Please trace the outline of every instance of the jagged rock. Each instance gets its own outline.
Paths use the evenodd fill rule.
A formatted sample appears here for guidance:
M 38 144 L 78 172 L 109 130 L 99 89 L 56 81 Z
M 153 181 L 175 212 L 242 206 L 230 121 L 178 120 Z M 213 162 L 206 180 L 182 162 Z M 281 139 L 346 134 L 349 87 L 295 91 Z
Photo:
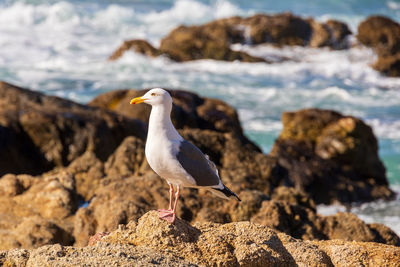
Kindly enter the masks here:
M 90 237 L 97 232 L 107 232 L 116 229 L 119 224 L 125 224 L 132 220 L 136 220 L 148 210 L 155 209 L 168 206 L 169 200 L 168 187 L 166 182 L 158 177 L 154 174 L 149 174 L 144 176 L 113 180 L 108 179 L 102 180 L 102 185 L 96 190 L 96 194 L 89 204 L 87 208 L 80 208 L 75 216 L 74 223 L 74 235 L 76 242 L 75 244 L 79 246 L 86 245 Z
M 102 161 L 99 160 L 93 152 L 87 151 L 81 156 L 74 160 L 65 170 L 68 173 L 74 176 L 76 183 L 76 189 L 77 193 L 87 201 L 93 197 L 98 186 L 100 185 L 101 179 L 105 177 L 104 165 Z
M 186 61 L 200 59 L 210 59 L 230 61 L 237 60 L 248 62 L 263 62 L 272 63 L 264 59 L 252 56 L 244 52 L 231 50 L 230 45 L 236 43 L 257 45 L 258 44 L 268 43 L 279 46 L 290 45 L 319 47 L 326 46 L 336 49 L 348 48 L 348 44 L 346 38 L 351 33 L 346 24 L 341 22 L 332 20 L 325 23 L 319 23 L 312 19 L 305 19 L 295 16 L 290 13 L 282 13 L 274 15 L 257 14 L 247 18 L 235 17 L 217 20 L 200 26 L 180 26 L 173 30 L 165 37 L 161 40 L 161 44 L 158 50 L 153 47 L 149 48 L 149 44 L 141 40 L 125 41 L 121 47 L 116 50 L 110 58 L 114 60 L 122 56 L 123 52 L 130 49 L 131 45 L 135 51 L 152 56 L 163 54 L 176 61 Z
M 399 247 L 385 245 L 367 242 L 348 242 L 341 240 L 332 240 L 328 241 L 323 241 L 313 242 L 317 247 L 328 255 L 334 266 L 398 266 L 400 263 L 400 254 Z
M 0 175 L 8 173 L 28 173 L 37 174 L 46 171 L 55 166 L 65 166 L 81 155 L 86 151 L 93 151 L 99 159 L 105 160 L 126 136 L 133 135 L 143 139 L 145 134 L 144 126 L 140 121 L 126 118 L 101 109 L 82 105 L 56 97 L 50 96 L 20 88 L 4 82 L 0 82 L 0 139 Z
M 123 244 L 118 244 L 110 246 L 106 244 L 102 243 L 97 246 L 85 247 L 67 247 L 59 245 L 50 245 L 41 247 L 35 250 L 23 250 L 21 249 L 0 253 L 0 265 L 9 266 L 24 266 L 28 267 L 39 266 L 171 266 L 179 267 L 177 266 L 191 267 L 196 265 L 187 262 L 180 257 L 169 256 L 151 249 L 143 248 L 139 248 L 134 246 Z
M 363 44 L 374 49 L 378 56 L 378 60 L 372 65 L 375 69 L 386 75 L 398 77 L 400 76 L 400 24 L 384 16 L 370 16 L 358 25 L 358 30 L 357 39 Z
M 290 182 L 295 188 L 308 193 L 315 202 L 320 203 L 367 201 L 381 198 L 386 199 L 393 197 L 393 192 L 389 189 L 384 167 L 378 156 L 378 148 L 377 141 L 370 127 L 357 118 L 342 115 L 333 111 L 314 109 L 307 109 L 294 112 L 286 112 L 282 114 L 283 129 L 270 154 L 277 158 L 280 165 L 288 170 Z
M 54 176 L 38 177 L 33 177 L 26 175 L 14 176 L 16 175 L 6 175 L 0 179 L 0 249 L 9 249 L 15 247 L 31 248 L 47 244 L 59 243 L 67 245 L 72 244 L 74 241 L 72 236 L 71 217 L 78 207 L 78 197 L 74 190 L 74 180 L 72 176 L 65 174 L 59 174 Z
M 148 166 L 147 162 L 145 158 L 145 143 L 141 139 L 131 136 L 126 138 L 111 156 L 110 156 L 105 164 L 105 171 L 108 177 L 127 177 L 133 175 L 140 175 L 142 170 L 150 170 L 150 168 L 145 168 Z

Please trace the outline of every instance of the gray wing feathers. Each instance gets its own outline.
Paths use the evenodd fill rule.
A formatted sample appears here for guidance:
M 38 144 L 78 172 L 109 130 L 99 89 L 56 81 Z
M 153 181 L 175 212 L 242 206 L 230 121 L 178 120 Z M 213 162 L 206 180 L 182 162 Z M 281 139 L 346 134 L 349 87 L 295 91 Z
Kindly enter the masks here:
M 181 165 L 189 175 L 191 175 L 196 182 L 196 185 L 201 186 L 215 186 L 219 184 L 220 180 L 218 176 L 218 172 L 214 164 L 195 146 L 188 141 L 183 140 L 180 145 L 179 150 L 176 156 Z

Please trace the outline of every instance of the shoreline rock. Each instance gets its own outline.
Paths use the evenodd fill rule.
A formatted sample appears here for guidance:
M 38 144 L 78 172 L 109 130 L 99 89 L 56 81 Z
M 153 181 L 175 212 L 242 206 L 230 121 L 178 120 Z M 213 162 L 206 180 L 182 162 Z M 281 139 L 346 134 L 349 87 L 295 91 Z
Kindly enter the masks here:
M 19 117 L 27 113 L 36 114 L 30 118 L 29 125 L 37 123 L 32 140 L 47 140 L 55 135 L 62 150 L 69 151 L 76 146 L 79 153 L 75 151 L 65 165 L 61 164 L 49 172 L 37 176 L 9 174 L 0 177 L 0 240 L 1 250 L 16 247 L 32 248 L 51 243 L 85 246 L 90 237 L 98 232 L 112 232 L 121 224 L 137 220 L 149 210 L 168 206 L 168 185 L 153 173 L 145 160 L 144 147 L 146 108 L 133 112 L 125 108 L 130 98 L 142 93 L 131 90 L 121 90 L 102 95 L 93 100 L 90 107 L 2 83 L 0 87 L 1 100 L 0 124 L 3 129 L 27 129 L 26 122 Z M 179 130 L 182 136 L 199 146 L 218 166 L 222 180 L 241 197 L 242 202 L 226 201 L 212 197 L 203 190 L 185 189 L 179 204 L 178 216 L 187 221 L 199 223 L 228 223 L 238 221 L 248 221 L 266 226 L 304 240 L 321 240 L 340 238 L 344 240 L 370 241 L 399 245 L 399 237 L 388 228 L 379 224 L 366 224 L 354 215 L 346 213 L 326 217 L 316 214 L 315 204 L 322 201 L 304 186 L 302 193 L 294 188 L 296 178 L 293 173 L 305 175 L 309 172 L 318 177 L 325 168 L 292 168 L 297 165 L 303 166 L 297 155 L 289 159 L 290 153 L 263 154 L 260 149 L 244 136 L 236 111 L 222 101 L 200 97 L 193 93 L 171 90 L 175 103 L 173 120 L 180 121 Z M 376 152 L 376 140 L 370 128 L 360 120 L 331 111 L 315 110 L 305 110 L 284 115 L 284 128 L 276 146 L 287 142 L 298 151 L 306 151 L 311 158 L 318 158 L 319 162 L 332 161 L 327 167 L 337 164 L 355 172 L 342 183 L 363 182 L 370 186 L 379 185 L 369 198 L 362 198 L 346 187 L 340 193 L 349 195 L 362 201 L 375 199 L 388 189 L 385 175 Z M 110 152 L 102 153 L 81 141 L 82 133 L 84 138 L 99 145 L 104 144 L 97 138 L 106 138 Z M 29 151 L 19 150 L 18 140 L 14 140 L 12 158 L 24 160 L 29 159 Z M 44 142 L 30 142 L 39 152 L 52 150 L 53 146 L 47 148 Z M 40 253 L 48 253 L 54 246 L 43 247 Z M 330 198 L 344 202 L 335 192 Z M 0 150 L 7 152 L 10 146 L 0 146 Z M 26 251 L 19 250 L 21 259 L 26 256 Z M 79 207 L 81 201 L 86 201 L 87 206 Z M 43 126 L 45 131 L 38 131 L 39 126 Z M 364 174 L 376 180 L 365 179 Z M 76 247 L 68 251 L 81 251 Z M 336 175 L 344 174 L 339 170 Z M 304 183 L 311 182 L 305 178 Z
M 122 56 L 125 51 L 134 50 L 132 51 L 152 57 L 163 55 L 175 61 L 180 62 L 202 59 L 209 59 L 229 61 L 256 62 L 273 63 L 262 58 L 255 57 L 241 51 L 234 51 L 229 46 L 236 43 L 257 45 L 260 44 L 270 44 L 278 46 L 282 46 L 286 45 L 293 46 L 327 47 L 334 49 L 344 49 L 349 47 L 347 37 L 351 32 L 346 24 L 342 22 L 334 20 L 330 20 L 325 23 L 320 23 L 311 18 L 303 18 L 287 13 L 274 14 L 276 15 L 257 14 L 250 17 L 244 18 L 238 16 L 229 18 L 216 20 L 199 26 L 180 26 L 174 29 L 166 36 L 162 39 L 159 49 L 155 48 L 150 44 L 144 40 L 133 40 L 125 41 L 109 58 L 109 60 L 115 60 Z
M 0 264 L 7 266 L 18 265 L 30 266 L 45 265 L 61 265 L 70 266 L 88 263 L 92 265 L 105 264 L 136 265 L 140 264 L 164 266 L 258 266 L 280 265 L 321 266 L 348 266 L 357 264 L 372 265 L 399 266 L 400 262 L 400 248 L 392 246 L 366 242 L 351 242 L 340 240 L 318 241 L 304 241 L 295 239 L 285 234 L 276 232 L 270 228 L 248 222 L 241 222 L 225 224 L 205 223 L 198 223 L 193 226 L 179 219 L 174 224 L 170 224 L 158 218 L 157 212 L 152 211 L 145 214 L 137 221 L 131 221 L 127 226 L 123 226 L 107 235 L 100 237 L 98 241 L 91 246 L 79 248 L 56 245 L 51 245 L 32 250 L 19 249 L 7 251 L 0 251 Z
M 373 68 L 382 73 L 388 76 L 396 77 L 400 77 L 400 24 L 384 16 L 371 16 L 359 24 L 357 38 L 362 44 L 373 49 L 376 53 L 378 57 L 377 61 L 373 64 Z

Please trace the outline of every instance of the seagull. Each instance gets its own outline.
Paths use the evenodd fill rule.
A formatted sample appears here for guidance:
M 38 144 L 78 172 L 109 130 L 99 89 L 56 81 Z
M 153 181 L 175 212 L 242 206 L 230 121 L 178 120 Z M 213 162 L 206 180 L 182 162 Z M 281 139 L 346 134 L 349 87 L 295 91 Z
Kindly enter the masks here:
M 180 193 L 181 187 L 198 188 L 204 188 L 210 191 L 217 196 L 226 199 L 233 198 L 240 201 L 239 197 L 223 184 L 220 178 L 215 164 L 197 147 L 183 138 L 177 131 L 172 123 L 170 116 L 172 108 L 172 98 L 168 92 L 161 88 L 155 88 L 150 90 L 141 97 L 133 98 L 130 102 L 130 104 L 146 103 L 152 106 L 149 121 L 149 125 L 145 150 L 145 155 L 150 166 L 158 175 L 166 180 L 170 188 L 170 200 L 168 209 L 162 209 L 158 210 L 160 218 L 170 223 L 174 223 L 176 216 L 176 209 Z M 176 188 L 175 201 L 173 201 L 174 187 Z

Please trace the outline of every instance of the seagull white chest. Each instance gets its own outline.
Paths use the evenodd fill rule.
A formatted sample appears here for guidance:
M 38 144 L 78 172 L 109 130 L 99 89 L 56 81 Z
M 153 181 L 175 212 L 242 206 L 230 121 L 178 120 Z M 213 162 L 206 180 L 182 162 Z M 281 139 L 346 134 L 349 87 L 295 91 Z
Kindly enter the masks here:
M 179 150 L 180 142 L 179 140 L 169 140 L 160 136 L 157 138 L 152 138 L 149 136 L 146 145 L 145 151 L 147 160 L 151 168 L 161 177 L 165 179 L 172 184 L 186 186 L 191 186 L 195 185 L 195 181 L 182 169 L 182 167 L 176 158 L 176 156 Z

